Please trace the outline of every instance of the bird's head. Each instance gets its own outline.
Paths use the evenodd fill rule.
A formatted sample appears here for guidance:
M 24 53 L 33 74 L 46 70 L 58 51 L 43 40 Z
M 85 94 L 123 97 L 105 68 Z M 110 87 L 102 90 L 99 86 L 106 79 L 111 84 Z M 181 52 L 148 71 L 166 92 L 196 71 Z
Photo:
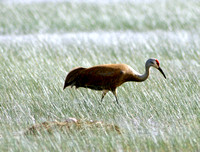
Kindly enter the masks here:
M 163 71 L 160 67 L 160 64 L 158 60 L 153 58 L 149 59 L 148 59 L 146 63 L 147 64 L 145 65 L 150 67 L 151 66 L 159 70 L 165 78 L 166 80 L 166 77 Z

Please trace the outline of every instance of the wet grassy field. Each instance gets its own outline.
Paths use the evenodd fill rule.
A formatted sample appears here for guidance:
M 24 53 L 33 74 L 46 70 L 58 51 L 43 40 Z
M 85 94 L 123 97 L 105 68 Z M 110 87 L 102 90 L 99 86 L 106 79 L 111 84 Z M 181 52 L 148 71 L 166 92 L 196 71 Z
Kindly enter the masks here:
M 191 0 L 192 1 L 170 1 L 128 2 L 96 3 L 86 2 L 82 3 L 66 2 L 57 3 L 53 2 L 31 3 L 0 3 L 0 151 L 200 151 L 200 32 L 200 2 Z M 140 73 L 144 73 L 144 67 L 146 60 L 151 57 L 157 58 L 160 62 L 161 66 L 168 79 L 164 79 L 158 70 L 151 69 L 150 77 L 145 82 L 139 83 L 132 82 L 123 84 L 118 90 L 118 97 L 121 107 L 117 106 L 114 96 L 110 93 L 104 98 L 104 102 L 100 105 L 101 92 L 81 88 L 77 90 L 69 88 L 63 91 L 64 80 L 68 72 L 73 68 L 78 66 L 89 67 L 94 65 L 110 63 L 124 63 L 128 64 Z M 59 129 L 52 132 L 42 132 L 38 135 L 24 135 L 20 133 L 35 124 L 53 120 L 63 121 L 70 117 L 74 117 L 83 121 L 94 120 L 117 125 L 123 133 L 119 134 L 115 131 L 87 127 L 82 130 L 60 131 Z

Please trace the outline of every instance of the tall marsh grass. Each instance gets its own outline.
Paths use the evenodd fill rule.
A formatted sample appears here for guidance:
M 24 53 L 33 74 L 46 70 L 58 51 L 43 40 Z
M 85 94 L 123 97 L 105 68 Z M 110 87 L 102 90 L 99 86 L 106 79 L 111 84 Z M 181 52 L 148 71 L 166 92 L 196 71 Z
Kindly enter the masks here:
M 200 151 L 200 144 L 200 101 L 200 59 L 200 42 L 198 1 L 177 1 L 172 4 L 167 1 L 154 1 L 150 3 L 108 3 L 104 4 L 88 3 L 44 3 L 22 4 L 12 4 L 0 3 L 0 19 L 0 133 L 0 151 Z M 101 92 L 81 88 L 77 90 L 69 88 L 62 90 L 65 77 L 72 68 L 79 66 L 88 67 L 99 64 L 112 63 L 126 63 L 139 72 L 143 74 L 145 61 L 152 56 L 159 59 L 161 66 L 167 77 L 165 80 L 158 70 L 152 68 L 149 79 L 141 83 L 126 83 L 118 88 L 118 96 L 121 107 L 117 106 L 115 99 L 111 93 L 106 96 L 103 103 L 99 104 Z M 86 129 L 82 131 L 75 130 L 70 133 L 57 130 L 51 134 L 44 132 L 37 136 L 29 135 L 25 136 L 20 133 L 34 124 L 40 123 L 45 121 L 64 120 L 69 117 L 73 117 L 83 120 L 95 120 L 118 125 L 123 132 L 120 136 L 115 132 Z

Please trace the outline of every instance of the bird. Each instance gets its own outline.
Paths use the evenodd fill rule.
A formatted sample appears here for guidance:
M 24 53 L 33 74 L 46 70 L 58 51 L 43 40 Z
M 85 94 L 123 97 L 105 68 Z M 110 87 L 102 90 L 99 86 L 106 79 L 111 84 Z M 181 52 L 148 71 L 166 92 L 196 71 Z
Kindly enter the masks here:
M 149 77 L 150 71 L 150 67 L 153 67 L 159 70 L 166 80 L 166 77 L 163 71 L 160 66 L 160 64 L 158 60 L 154 58 L 151 58 L 146 61 L 145 66 L 145 73 L 141 74 L 134 70 L 133 68 L 126 64 L 121 63 L 117 64 L 109 64 L 97 65 L 89 68 L 79 67 L 72 69 L 67 75 L 64 84 L 63 91 L 66 87 L 71 86 L 72 89 L 73 85 L 77 88 L 81 87 L 88 88 L 94 90 L 99 90 L 103 92 L 101 98 L 101 102 L 102 102 L 106 94 L 110 91 L 112 92 L 115 97 L 117 104 L 119 104 L 117 96 L 117 87 L 121 86 L 123 83 L 132 81 L 136 82 L 140 82 L 144 81 Z

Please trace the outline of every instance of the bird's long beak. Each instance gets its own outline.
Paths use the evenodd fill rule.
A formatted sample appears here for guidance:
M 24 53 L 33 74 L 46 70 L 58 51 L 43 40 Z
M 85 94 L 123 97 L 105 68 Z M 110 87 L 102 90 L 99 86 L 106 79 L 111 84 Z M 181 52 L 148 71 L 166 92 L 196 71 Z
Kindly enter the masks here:
M 166 80 L 166 77 L 162 69 L 159 67 L 158 70 L 162 73 Z

